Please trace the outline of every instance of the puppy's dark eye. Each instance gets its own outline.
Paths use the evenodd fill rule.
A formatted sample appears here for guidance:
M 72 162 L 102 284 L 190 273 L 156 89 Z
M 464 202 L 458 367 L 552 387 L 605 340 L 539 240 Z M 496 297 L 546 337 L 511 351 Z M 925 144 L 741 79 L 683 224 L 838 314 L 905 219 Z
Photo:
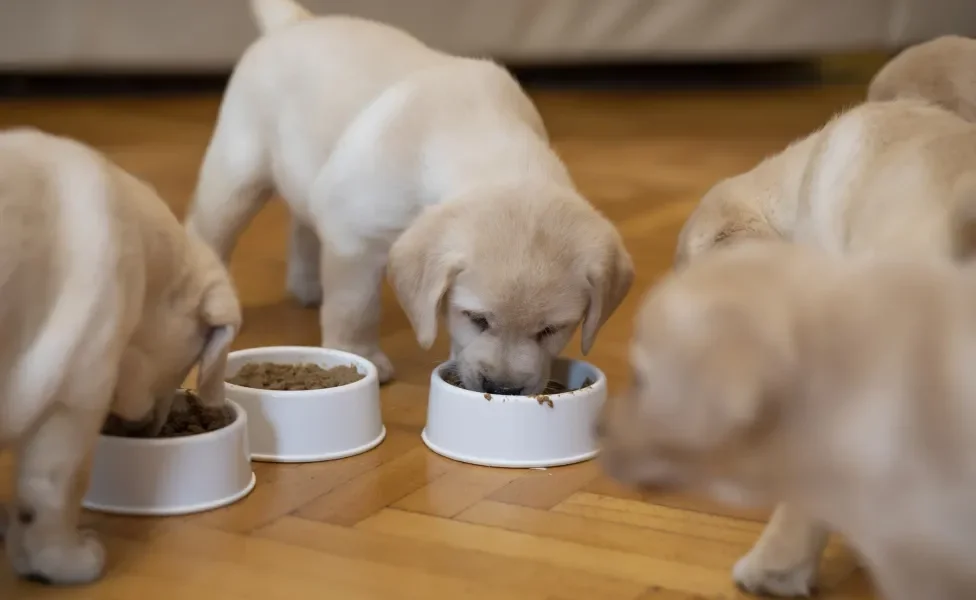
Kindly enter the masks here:
M 553 326 L 548 326 L 536 333 L 536 337 L 537 341 L 541 341 L 555 334 L 561 329 Z
M 464 314 L 479 331 L 484 332 L 490 328 L 490 324 L 485 316 L 480 314 L 465 311 Z

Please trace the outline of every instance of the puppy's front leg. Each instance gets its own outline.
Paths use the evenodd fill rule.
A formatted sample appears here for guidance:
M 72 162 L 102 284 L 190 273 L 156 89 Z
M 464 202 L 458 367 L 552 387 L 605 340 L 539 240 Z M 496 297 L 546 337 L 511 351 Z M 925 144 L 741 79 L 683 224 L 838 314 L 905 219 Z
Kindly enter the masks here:
M 92 533 L 78 531 L 77 526 L 81 499 L 87 483 L 92 448 L 106 413 L 99 408 L 103 403 L 60 403 L 28 438 L 20 449 L 15 494 L 10 511 L 9 531 L 6 540 L 7 554 L 16 572 L 27 579 L 51 584 L 75 584 L 91 582 L 101 576 L 106 555 L 102 546 Z
M 322 291 L 320 277 L 320 263 L 321 247 L 316 233 L 313 228 L 299 221 L 297 217 L 293 215 L 289 243 L 289 253 L 287 267 L 287 289 L 302 305 L 307 307 L 320 305 L 322 298 Z
M 360 355 L 372 361 L 377 368 L 380 382 L 384 383 L 392 379 L 394 372 L 393 365 L 379 347 L 379 327 L 381 315 L 381 299 L 380 294 L 386 259 L 386 253 L 370 251 L 344 256 L 329 251 L 324 243 L 320 261 L 323 296 L 320 311 L 320 320 L 322 331 L 322 343 L 324 347 L 344 350 Z
M 815 586 L 819 564 L 828 540 L 829 530 L 789 505 L 779 504 L 756 545 L 734 567 L 733 576 L 738 586 L 750 593 L 782 597 L 809 597 Z

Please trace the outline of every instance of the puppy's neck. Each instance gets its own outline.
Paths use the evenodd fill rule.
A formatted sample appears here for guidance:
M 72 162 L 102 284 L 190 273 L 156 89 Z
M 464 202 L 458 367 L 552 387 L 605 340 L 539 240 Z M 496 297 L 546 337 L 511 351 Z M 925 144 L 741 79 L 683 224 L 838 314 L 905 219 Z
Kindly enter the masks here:
M 477 153 L 466 153 L 439 164 L 433 177 L 436 202 L 504 193 L 522 196 L 544 190 L 572 191 L 577 196 L 576 188 L 567 168 L 545 140 L 528 127 L 517 135 L 507 135 L 483 148 Z

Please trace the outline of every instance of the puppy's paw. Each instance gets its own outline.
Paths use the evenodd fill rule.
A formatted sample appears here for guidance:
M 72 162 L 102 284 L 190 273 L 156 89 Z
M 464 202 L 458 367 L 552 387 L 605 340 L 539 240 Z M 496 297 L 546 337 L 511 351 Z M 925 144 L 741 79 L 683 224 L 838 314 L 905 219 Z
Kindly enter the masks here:
M 309 274 L 301 269 L 293 268 L 289 268 L 286 285 L 288 293 L 297 300 L 299 304 L 306 308 L 315 307 L 321 305 L 323 294 L 321 285 L 317 276 Z
M 799 597 L 810 597 L 815 589 L 817 574 L 817 562 L 812 560 L 790 562 L 764 556 L 755 549 L 740 559 L 733 568 L 733 578 L 737 586 L 743 591 L 757 595 L 794 598 Z
M 75 533 L 67 538 L 42 544 L 34 540 L 17 540 L 12 534 L 7 542 L 8 554 L 15 570 L 22 578 L 34 582 L 51 585 L 75 585 L 93 582 L 101 577 L 105 564 L 105 549 L 93 532 L 80 531 Z

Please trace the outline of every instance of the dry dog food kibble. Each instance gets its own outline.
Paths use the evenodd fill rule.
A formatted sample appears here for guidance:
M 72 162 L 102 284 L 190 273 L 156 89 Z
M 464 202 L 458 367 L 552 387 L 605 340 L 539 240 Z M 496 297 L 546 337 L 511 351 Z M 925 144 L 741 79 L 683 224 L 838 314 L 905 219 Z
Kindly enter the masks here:
M 323 389 L 347 385 L 365 378 L 353 365 L 343 365 L 327 368 L 308 363 L 287 364 L 264 362 L 266 363 L 247 363 L 232 377 L 226 381 L 232 384 L 250 388 L 283 391 L 298 391 Z
M 196 435 L 217 430 L 227 426 L 233 421 L 233 414 L 229 407 L 213 408 L 203 407 L 195 394 L 189 393 L 187 400 L 187 410 L 173 410 L 158 437 L 178 437 L 190 435 Z
M 197 435 L 221 429 L 233 422 L 234 418 L 232 411 L 226 406 L 218 408 L 207 408 L 201 405 L 198 396 L 190 390 L 183 390 L 186 399 L 186 403 L 178 402 L 179 408 L 175 406 L 156 438 L 165 438 Z M 135 429 L 114 415 L 109 415 L 102 429 L 102 434 L 118 437 L 150 437 L 147 429 L 151 424 L 141 428 Z

